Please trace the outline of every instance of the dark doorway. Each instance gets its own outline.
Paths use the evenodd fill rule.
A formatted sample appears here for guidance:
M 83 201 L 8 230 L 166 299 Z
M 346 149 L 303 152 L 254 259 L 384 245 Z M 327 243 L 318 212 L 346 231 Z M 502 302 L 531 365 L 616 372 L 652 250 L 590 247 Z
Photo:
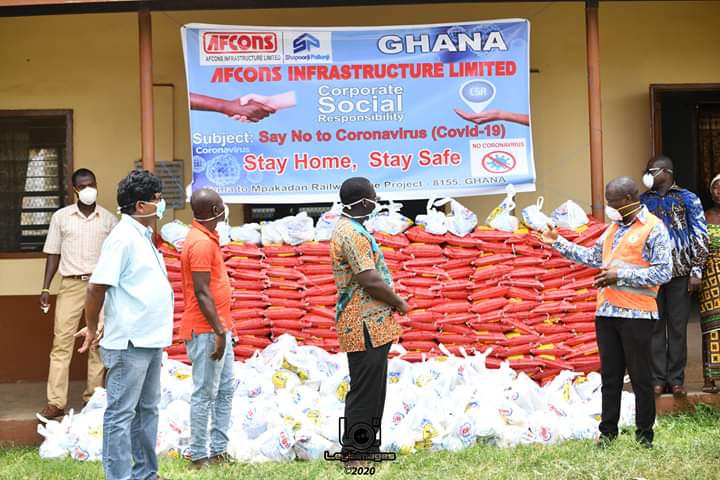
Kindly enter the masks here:
M 706 208 L 712 206 L 708 186 L 711 179 L 720 172 L 720 84 L 680 84 L 678 85 L 651 85 L 650 90 L 652 117 L 653 155 L 664 154 L 670 157 L 675 165 L 675 178 L 679 185 L 692 191 L 698 195 Z

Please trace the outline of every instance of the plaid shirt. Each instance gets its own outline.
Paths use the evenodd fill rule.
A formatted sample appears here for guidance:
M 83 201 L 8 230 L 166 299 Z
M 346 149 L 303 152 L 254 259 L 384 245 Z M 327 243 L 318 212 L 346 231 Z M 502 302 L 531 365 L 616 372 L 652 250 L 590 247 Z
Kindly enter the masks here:
M 376 300 L 357 283 L 356 275 L 367 270 L 378 270 L 386 284 L 392 288 L 392 279 L 381 250 L 373 238 L 359 222 L 343 217 L 337 221 L 331 240 L 331 252 L 333 271 L 339 295 L 336 313 L 336 328 L 341 351 L 346 352 L 366 351 L 363 326 L 367 327 L 374 348 L 397 340 L 402 329 L 392 316 L 392 307 Z

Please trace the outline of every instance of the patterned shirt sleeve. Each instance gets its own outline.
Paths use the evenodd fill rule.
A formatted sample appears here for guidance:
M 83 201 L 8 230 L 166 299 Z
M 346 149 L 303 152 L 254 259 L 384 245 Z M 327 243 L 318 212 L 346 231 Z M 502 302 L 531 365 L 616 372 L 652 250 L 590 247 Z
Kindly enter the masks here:
M 618 286 L 639 287 L 645 287 L 658 286 L 666 283 L 672 279 L 672 251 L 671 242 L 666 227 L 662 224 L 657 224 L 648 237 L 643 254 L 643 258 L 651 264 L 648 268 L 636 269 L 618 269 Z
M 690 192 L 686 192 L 685 197 L 687 221 L 689 229 L 690 241 L 691 265 L 692 263 L 691 275 L 697 278 L 701 278 L 703 269 L 707 259 L 708 255 L 709 238 L 706 221 L 702 205 L 700 199 L 695 195 Z
M 354 274 L 356 275 L 364 271 L 377 269 L 370 242 L 358 232 L 353 231 L 343 238 L 342 245 L 343 253 Z
M 558 252 L 569 260 L 585 265 L 589 267 L 598 268 L 602 265 L 602 251 L 605 234 L 603 234 L 598 240 L 593 248 L 584 247 L 573 243 L 562 237 L 558 237 L 557 241 L 552 245 Z

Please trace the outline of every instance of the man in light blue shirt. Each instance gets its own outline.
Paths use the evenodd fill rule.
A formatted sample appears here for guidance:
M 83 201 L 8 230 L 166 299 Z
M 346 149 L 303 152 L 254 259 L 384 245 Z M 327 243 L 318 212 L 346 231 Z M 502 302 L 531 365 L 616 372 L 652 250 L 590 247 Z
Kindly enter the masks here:
M 107 480 L 143 479 L 157 479 L 158 463 L 155 449 L 157 437 L 162 349 L 170 345 L 172 340 L 173 297 L 162 256 L 152 241 L 152 227 L 165 211 L 161 181 L 148 171 L 133 171 L 118 184 L 117 202 L 123 215 L 121 220 L 105 241 L 96 267 L 89 281 L 85 310 L 88 331 L 85 342 L 92 340 L 94 349 L 99 344 L 106 371 L 107 408 L 104 415 L 103 434 L 103 463 Z M 104 323 L 98 336 L 98 315 L 104 304 Z

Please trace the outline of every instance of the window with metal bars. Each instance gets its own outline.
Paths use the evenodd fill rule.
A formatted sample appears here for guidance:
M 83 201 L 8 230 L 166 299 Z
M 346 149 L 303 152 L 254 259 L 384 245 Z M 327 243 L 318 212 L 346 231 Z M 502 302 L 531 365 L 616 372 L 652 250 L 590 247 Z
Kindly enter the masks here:
M 72 112 L 64 110 L 32 110 L 14 111 L 0 110 L 0 255 L 37 252 L 42 250 L 52 214 L 71 200 L 69 184 L 72 167 Z

